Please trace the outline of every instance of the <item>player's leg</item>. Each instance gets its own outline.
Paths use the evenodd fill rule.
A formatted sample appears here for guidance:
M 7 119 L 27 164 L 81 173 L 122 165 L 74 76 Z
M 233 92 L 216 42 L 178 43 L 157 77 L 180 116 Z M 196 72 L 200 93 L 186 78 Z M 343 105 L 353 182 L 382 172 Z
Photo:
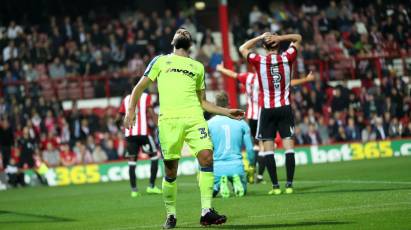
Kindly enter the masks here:
M 171 219 L 171 222 L 173 222 L 173 218 L 176 222 L 176 206 L 177 188 L 176 177 L 177 179 L 178 160 L 164 160 L 165 176 L 163 180 L 162 186 L 163 192 L 163 199 L 165 204 L 167 216 L 167 220 L 168 220 Z M 168 225 L 174 225 L 175 227 L 175 223 L 173 223 L 169 223 Z
M 177 222 L 176 215 L 177 182 L 177 177 L 178 161 L 180 157 L 184 141 L 184 128 L 182 123 L 178 119 L 164 120 L 160 119 L 159 124 L 159 138 L 161 150 L 162 155 L 164 160 L 165 176 L 162 183 L 163 197 L 167 215 L 167 218 L 163 228 L 167 229 L 174 228 Z
M 206 121 L 203 119 L 197 119 L 193 120 L 186 120 L 186 141 L 190 148 L 193 154 L 197 157 L 200 168 L 199 176 L 198 178 L 201 196 L 201 206 L 202 210 L 201 214 L 200 223 L 202 225 L 221 224 L 226 222 L 226 216 L 218 214 L 212 207 L 211 200 L 212 200 L 214 179 L 213 166 L 213 154 L 212 150 L 213 148 L 210 138 L 208 134 L 208 127 Z
M 214 180 L 213 193 L 213 197 L 216 197 L 220 191 L 220 178 L 222 177 L 215 175 L 214 176 Z
M 248 175 L 247 175 L 249 183 L 254 183 L 255 179 L 255 172 L 257 164 L 258 161 L 259 163 L 259 156 L 258 154 L 260 151 L 259 141 L 256 139 L 256 135 L 258 120 L 252 119 L 249 120 L 250 133 L 253 139 L 254 146 L 253 147 L 254 152 L 256 161 L 255 160 L 254 164 L 250 165 L 250 169 L 247 172 Z
M 286 167 L 286 173 L 287 177 L 286 188 L 286 193 L 288 194 L 293 193 L 293 182 L 295 170 L 295 159 L 294 144 L 294 140 L 292 139 L 283 139 L 283 145 L 285 149 L 285 153 L 286 161 L 285 163 Z
M 227 172 L 226 167 L 223 161 L 215 161 L 213 162 L 214 180 L 214 186 L 213 197 L 215 197 L 219 192 L 223 198 L 227 198 L 230 196 L 230 192 L 228 187 L 228 183 Z
M 127 144 L 127 149 L 126 158 L 128 159 L 129 175 L 129 179 L 131 190 L 131 197 L 137 197 L 141 195 L 138 191 L 137 186 L 136 175 L 136 171 L 137 157 L 139 148 L 136 137 L 128 137 L 126 138 Z
M 264 155 L 265 163 L 268 172 L 273 186 L 272 190 L 270 190 L 269 194 L 274 194 L 276 195 L 281 193 L 279 187 L 276 168 L 276 164 L 274 156 L 274 141 L 275 135 L 277 131 L 277 119 L 275 116 L 278 110 L 274 109 L 265 109 L 261 109 L 258 127 L 257 136 L 263 143 L 263 147 L 264 151 L 262 154 Z
M 257 160 L 258 164 L 257 180 L 255 181 L 258 183 L 265 183 L 265 181 L 263 179 L 264 172 L 266 167 L 265 159 L 265 155 L 263 146 L 263 142 L 262 141 L 258 141 L 259 148 Z
M 220 224 L 225 223 L 227 219 L 225 215 L 221 215 L 216 212 L 212 207 L 212 199 L 214 179 L 213 168 L 213 154 L 211 149 L 205 149 L 198 152 L 197 157 L 200 167 L 199 179 L 199 183 L 201 199 L 201 205 L 202 211 L 201 213 L 200 224 L 204 226 L 216 224 Z
M 266 166 L 272 183 L 272 188 L 269 192 L 270 195 L 277 195 L 281 194 L 280 186 L 279 186 L 277 174 L 276 163 L 274 155 L 274 141 L 268 140 L 264 141 L 263 140 L 264 149 L 266 150 L 264 154 Z
M 150 157 L 151 162 L 150 173 L 149 185 L 146 190 L 147 193 L 154 194 L 160 194 L 163 192 L 159 188 L 155 186 L 155 181 L 157 176 L 158 168 L 158 164 L 159 158 L 157 153 L 157 149 L 155 145 L 155 143 L 151 135 L 149 135 L 144 137 L 144 145 L 142 146 L 143 152 L 147 153 Z
M 242 164 L 230 164 L 225 167 L 228 171 L 229 178 L 232 183 L 235 196 L 240 197 L 244 196 L 246 189 L 245 185 L 244 187 L 244 182 L 246 182 L 246 173 L 244 169 L 244 165 Z
M 294 120 L 292 110 L 290 106 L 288 106 L 283 109 L 282 117 L 283 116 L 279 125 L 279 129 L 280 135 L 282 139 L 285 151 L 285 155 L 286 159 L 285 162 L 287 179 L 286 186 L 286 193 L 289 194 L 294 192 L 292 186 L 294 177 L 295 169 L 295 164 L 294 141 L 293 137 L 294 135 Z

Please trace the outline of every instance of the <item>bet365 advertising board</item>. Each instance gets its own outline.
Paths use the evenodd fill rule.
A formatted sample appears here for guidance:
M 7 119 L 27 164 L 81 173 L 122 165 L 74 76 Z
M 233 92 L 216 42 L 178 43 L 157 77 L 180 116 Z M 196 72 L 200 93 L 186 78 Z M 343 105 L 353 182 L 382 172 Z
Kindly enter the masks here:
M 296 165 L 301 165 L 327 163 L 349 161 L 411 156 L 411 139 L 403 139 L 401 140 L 390 140 L 361 143 L 350 143 L 330 145 L 297 147 L 295 150 Z M 127 162 L 112 162 L 114 163 L 81 165 L 70 167 L 64 167 L 50 168 L 45 175 L 50 186 L 61 186 L 94 183 L 118 181 L 128 180 L 128 167 Z M 196 173 L 198 166 L 195 158 L 191 157 L 185 157 L 180 160 L 178 175 L 192 175 Z M 137 177 L 141 179 L 150 177 L 150 161 L 139 161 L 136 169 Z M 26 171 L 26 182 L 32 185 L 36 184 L 36 177 L 32 171 Z M 282 151 L 278 150 L 275 155 L 278 166 L 283 166 L 285 162 L 285 158 Z M 0 190 L 5 188 L 5 178 L 4 175 L 0 177 Z M 162 176 L 163 172 L 162 164 L 160 162 L 158 177 Z

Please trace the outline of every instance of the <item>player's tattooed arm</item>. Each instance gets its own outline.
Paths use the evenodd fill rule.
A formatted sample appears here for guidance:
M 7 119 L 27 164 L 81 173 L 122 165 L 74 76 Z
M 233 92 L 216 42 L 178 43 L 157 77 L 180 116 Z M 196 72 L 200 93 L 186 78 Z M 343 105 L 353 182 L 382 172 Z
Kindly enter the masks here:
M 217 65 L 216 70 L 227 76 L 232 78 L 236 78 L 238 77 L 238 73 L 235 72 L 231 70 L 224 67 L 223 63 L 221 63 Z
M 134 124 L 135 116 L 136 116 L 135 112 L 137 103 L 139 99 L 144 91 L 151 83 L 152 82 L 150 78 L 146 77 L 142 77 L 135 87 L 134 87 L 130 97 L 129 105 L 124 119 L 124 126 L 130 128 Z
M 226 116 L 234 119 L 238 119 L 238 120 L 243 118 L 245 113 L 243 110 L 239 109 L 230 109 L 221 107 L 214 104 L 208 101 L 207 101 L 206 97 L 205 90 L 198 90 L 197 93 L 199 100 L 203 109 L 204 110 L 210 113 L 215 114 Z
M 240 46 L 239 50 L 243 57 L 246 58 L 247 58 L 249 53 L 250 53 L 252 48 L 254 48 L 259 41 L 266 38 L 272 35 L 268 32 L 267 32 L 263 34 L 254 38 L 249 40 L 242 45 Z
M 299 85 L 309 82 L 316 80 L 315 79 L 314 75 L 311 70 L 310 72 L 305 78 L 299 79 L 292 79 L 291 82 L 291 86 L 295 86 Z

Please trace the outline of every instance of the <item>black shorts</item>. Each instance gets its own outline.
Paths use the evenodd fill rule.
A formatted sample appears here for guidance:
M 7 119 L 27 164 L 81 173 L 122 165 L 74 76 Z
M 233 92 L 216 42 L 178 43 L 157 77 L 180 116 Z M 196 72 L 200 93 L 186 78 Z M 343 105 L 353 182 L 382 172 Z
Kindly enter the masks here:
M 128 157 L 133 156 L 137 156 L 140 151 L 141 148 L 142 152 L 147 153 L 150 157 L 158 155 L 157 154 L 157 149 L 154 140 L 151 135 L 146 135 L 148 136 L 132 136 L 126 137 L 127 145 L 127 151 L 125 156 Z
M 294 134 L 294 119 L 292 111 L 291 106 L 284 106 L 282 107 L 265 109 L 267 108 L 262 108 L 260 113 L 257 134 L 257 139 L 262 140 L 274 140 L 276 136 L 277 130 L 280 134 L 281 138 L 292 138 Z
M 258 121 L 258 120 L 253 119 L 249 119 L 248 121 L 250 129 L 251 134 L 254 139 L 256 136 Z

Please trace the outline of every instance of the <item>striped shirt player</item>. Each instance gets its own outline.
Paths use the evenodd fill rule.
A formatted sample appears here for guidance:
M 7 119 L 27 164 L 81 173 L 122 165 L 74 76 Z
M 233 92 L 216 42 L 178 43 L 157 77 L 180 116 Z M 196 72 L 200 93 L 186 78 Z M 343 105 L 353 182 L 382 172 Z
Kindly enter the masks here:
M 238 74 L 238 79 L 245 87 L 247 98 L 247 109 L 246 116 L 248 120 L 251 131 L 251 134 L 254 138 L 256 135 L 256 133 L 260 108 L 259 97 L 259 86 L 258 77 L 256 73 L 246 72 L 248 73 L 242 73 Z
M 150 183 L 146 190 L 147 193 L 152 193 L 157 194 L 161 193 L 161 190 L 155 186 L 155 181 L 158 169 L 158 162 L 157 149 L 148 125 L 148 115 L 149 113 L 154 120 L 154 113 L 152 109 L 152 105 L 151 96 L 147 93 L 143 92 L 136 106 L 136 113 L 135 124 L 130 128 L 124 128 L 124 134 L 126 138 L 127 148 L 126 156 L 128 159 L 130 184 L 131 188 L 131 196 L 136 197 L 140 195 L 137 191 L 136 175 L 135 170 L 139 152 L 141 151 L 149 155 L 151 160 Z M 123 116 L 128 109 L 130 99 L 130 95 L 127 95 L 123 100 L 119 109 L 119 111 Z
M 293 116 L 290 104 L 290 92 L 292 73 L 292 67 L 297 55 L 297 50 L 295 46 L 291 45 L 286 51 L 280 54 L 269 54 L 265 56 L 257 54 L 252 52 L 248 54 L 247 61 L 255 67 L 258 78 L 258 82 L 260 87 L 259 92 L 259 97 L 262 107 L 259 117 L 259 122 L 257 130 L 257 138 L 261 140 L 272 140 L 275 138 L 277 130 L 282 138 L 290 138 L 293 136 L 294 124 Z
M 124 134 L 126 138 L 127 142 L 127 151 L 128 156 L 137 156 L 140 149 L 144 152 L 148 154 L 157 154 L 157 151 L 154 140 L 150 134 L 148 123 L 148 110 L 152 107 L 151 97 L 149 94 L 144 92 L 141 96 L 139 101 L 136 107 L 136 115 L 135 124 L 130 128 L 124 128 Z M 125 114 L 128 108 L 130 97 L 128 94 L 123 100 L 120 107 L 119 111 L 121 114 Z
M 246 117 L 248 120 L 252 136 L 255 137 L 256 135 L 257 126 L 260 107 L 259 98 L 259 87 L 258 78 L 256 73 L 248 72 L 238 73 L 224 67 L 223 64 L 219 64 L 216 69 L 220 72 L 229 77 L 237 79 L 240 83 L 244 86 L 247 98 L 247 108 Z
M 241 53 L 256 70 L 260 88 L 259 93 L 262 106 L 260 113 L 257 134 L 257 139 L 262 140 L 264 148 L 264 156 L 266 165 L 272 184 L 272 188 L 268 193 L 272 195 L 277 195 L 282 193 L 278 181 L 276 166 L 274 155 L 274 140 L 278 131 L 283 142 L 286 157 L 285 161 L 287 176 L 286 189 L 285 193 L 293 193 L 292 185 L 295 171 L 294 143 L 293 139 L 294 131 L 294 121 L 290 103 L 290 91 L 293 65 L 297 57 L 297 50 L 299 49 L 302 38 L 300 34 L 288 34 L 282 35 L 272 34 L 268 32 L 247 41 L 239 49 Z M 265 55 L 260 55 L 250 51 L 259 41 L 263 41 L 263 46 L 268 53 Z M 291 42 L 289 47 L 285 52 L 279 53 L 279 44 L 282 42 Z

